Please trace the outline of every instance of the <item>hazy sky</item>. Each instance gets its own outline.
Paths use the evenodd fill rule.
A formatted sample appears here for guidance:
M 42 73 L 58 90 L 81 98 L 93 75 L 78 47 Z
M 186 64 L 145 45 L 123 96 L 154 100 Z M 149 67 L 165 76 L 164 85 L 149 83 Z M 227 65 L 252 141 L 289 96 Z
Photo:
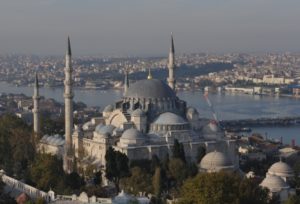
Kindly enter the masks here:
M 67 35 L 70 35 L 74 55 L 105 54 L 133 55 L 142 56 L 149 55 L 154 56 L 167 55 L 170 39 L 170 31 L 174 33 L 176 51 L 180 53 L 203 52 L 253 52 L 276 51 L 300 51 L 300 0 L 295 0 L 0 0 L 0 54 L 9 53 L 15 53 L 49 55 L 64 55 Z

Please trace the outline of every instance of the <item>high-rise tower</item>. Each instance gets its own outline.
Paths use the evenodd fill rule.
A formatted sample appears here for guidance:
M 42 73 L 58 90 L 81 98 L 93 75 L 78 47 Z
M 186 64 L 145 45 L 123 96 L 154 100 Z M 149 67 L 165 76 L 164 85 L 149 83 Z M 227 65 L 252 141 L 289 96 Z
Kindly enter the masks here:
M 73 123 L 73 97 L 74 97 L 72 89 L 72 57 L 70 39 L 68 36 L 68 45 L 65 58 L 65 66 L 64 70 L 65 72 L 64 89 L 65 111 L 65 147 L 64 152 L 65 150 L 64 161 L 64 171 L 70 174 L 73 170 L 73 162 L 74 158 L 72 141 Z
M 169 76 L 167 80 L 168 81 L 168 85 L 174 90 L 175 90 L 175 86 L 176 82 L 174 74 L 175 64 L 175 53 L 173 37 L 172 32 L 171 35 L 171 45 L 169 55 L 168 64 Z
M 39 111 L 39 102 L 40 98 L 39 93 L 39 89 L 38 76 L 36 72 L 35 77 L 34 93 L 33 96 L 33 110 L 32 108 L 33 116 L 33 128 L 35 136 L 38 137 L 40 136 L 40 128 Z

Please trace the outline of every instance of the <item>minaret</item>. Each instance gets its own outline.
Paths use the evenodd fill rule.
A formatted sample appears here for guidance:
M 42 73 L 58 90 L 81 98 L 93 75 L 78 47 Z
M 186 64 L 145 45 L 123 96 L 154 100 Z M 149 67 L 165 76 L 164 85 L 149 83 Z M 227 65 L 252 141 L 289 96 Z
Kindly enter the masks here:
M 124 87 L 124 96 L 126 94 L 129 87 L 128 71 L 127 68 L 126 70 L 125 68 L 125 72 Z
M 73 170 L 73 159 L 74 157 L 72 149 L 73 145 L 72 144 L 73 120 L 73 97 L 74 97 L 72 89 L 72 57 L 70 39 L 68 36 L 68 47 L 66 52 L 65 61 L 65 66 L 64 70 L 65 74 L 64 87 L 65 111 L 65 147 L 64 152 L 65 150 L 64 161 L 64 171 L 70 174 Z
M 175 64 L 175 51 L 174 47 L 173 36 L 171 32 L 171 45 L 169 55 L 168 63 L 169 77 L 167 78 L 168 84 L 174 91 L 175 89 L 175 83 L 176 83 L 174 74 Z
M 40 128 L 39 111 L 39 99 L 40 101 L 39 91 L 38 76 L 36 72 L 35 77 L 34 93 L 33 96 L 33 110 L 32 108 L 33 115 L 33 128 L 35 136 L 38 137 L 40 136 Z

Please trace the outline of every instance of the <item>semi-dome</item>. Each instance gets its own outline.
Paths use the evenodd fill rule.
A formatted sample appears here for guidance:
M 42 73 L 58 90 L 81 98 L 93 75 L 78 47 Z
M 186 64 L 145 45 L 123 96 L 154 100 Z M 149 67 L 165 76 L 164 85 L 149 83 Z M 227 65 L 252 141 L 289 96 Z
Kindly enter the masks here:
M 121 137 L 121 139 L 133 140 L 138 139 L 143 139 L 143 136 L 141 132 L 134 128 L 129 128 L 131 129 L 126 129 L 128 130 L 124 131 Z
M 205 155 L 202 159 L 200 163 L 200 171 L 213 172 L 218 172 L 222 170 L 234 170 L 234 166 L 232 162 L 228 156 L 224 153 L 218 151 L 214 151 Z
M 273 175 L 281 176 L 286 177 L 291 177 L 295 174 L 294 173 L 292 169 L 287 163 L 280 161 L 275 163 L 269 168 L 268 173 L 268 174 Z
M 265 179 L 264 179 L 260 185 L 261 186 L 267 188 L 272 192 L 279 192 L 283 189 L 289 188 L 288 184 L 280 177 L 275 175 L 267 175 Z
M 149 98 L 153 99 L 158 98 L 176 98 L 176 96 L 173 90 L 165 83 L 160 80 L 156 79 L 145 79 L 147 80 L 143 80 L 137 81 L 137 82 L 130 85 L 126 93 L 125 92 L 125 97 L 130 98 Z
M 123 146 L 129 146 L 133 145 L 133 146 L 137 145 L 141 145 L 144 144 L 145 140 L 141 132 L 134 128 L 130 128 L 123 132 L 123 133 L 120 139 L 120 145 Z
M 166 112 L 161 114 L 160 114 L 154 122 L 154 124 L 161 124 L 165 125 L 174 124 L 186 124 L 187 122 L 180 116 L 170 112 Z
M 139 109 L 134 110 L 131 114 L 131 116 L 136 117 L 138 117 L 145 116 L 145 112 L 142 110 L 138 108 Z

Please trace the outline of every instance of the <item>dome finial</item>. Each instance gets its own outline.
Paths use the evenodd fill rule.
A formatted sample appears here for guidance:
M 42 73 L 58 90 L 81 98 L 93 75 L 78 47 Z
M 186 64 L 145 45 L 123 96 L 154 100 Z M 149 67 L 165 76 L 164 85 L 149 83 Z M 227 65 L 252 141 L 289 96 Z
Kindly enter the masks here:
M 152 79 L 151 69 L 149 67 L 148 71 L 148 75 L 147 79 Z

